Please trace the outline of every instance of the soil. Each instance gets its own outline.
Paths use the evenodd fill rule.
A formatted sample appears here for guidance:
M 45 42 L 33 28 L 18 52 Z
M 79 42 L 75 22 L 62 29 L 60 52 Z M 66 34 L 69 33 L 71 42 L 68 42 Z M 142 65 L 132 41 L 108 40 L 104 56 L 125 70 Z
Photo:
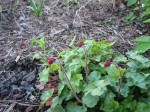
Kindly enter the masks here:
M 30 43 L 32 39 L 36 38 L 37 39 L 41 38 L 44 35 L 48 44 L 47 48 L 55 47 L 59 51 L 64 50 L 74 37 L 78 40 L 85 39 L 94 39 L 98 41 L 102 40 L 107 39 L 111 42 L 117 40 L 113 50 L 121 54 L 133 48 L 134 44 L 131 40 L 142 35 L 150 35 L 150 28 L 149 26 L 137 21 L 131 23 L 126 21 L 124 18 L 128 13 L 132 9 L 127 9 L 123 11 L 119 10 L 115 11 L 108 7 L 104 8 L 99 2 L 94 1 L 87 2 L 87 0 L 80 0 L 80 2 L 76 4 L 71 4 L 65 7 L 63 0 L 45 0 L 45 4 L 42 12 L 42 16 L 36 17 L 30 8 L 29 9 L 30 4 L 25 0 L 2 0 L 0 5 L 2 6 L 1 18 L 0 25 L 1 23 L 0 32 L 0 112 L 13 112 L 14 110 L 24 112 L 28 112 L 35 111 L 40 102 L 39 97 L 40 92 L 35 88 L 35 84 L 37 80 L 41 68 L 38 62 L 33 62 L 32 59 L 34 53 L 38 50 L 36 47 L 32 47 Z

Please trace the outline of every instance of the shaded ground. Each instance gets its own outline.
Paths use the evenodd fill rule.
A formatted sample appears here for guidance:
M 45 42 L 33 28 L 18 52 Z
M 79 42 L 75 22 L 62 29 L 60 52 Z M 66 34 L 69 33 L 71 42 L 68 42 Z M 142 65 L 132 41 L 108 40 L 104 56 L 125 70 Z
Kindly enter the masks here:
M 37 49 L 30 46 L 30 42 L 32 38 L 41 38 L 42 35 L 45 35 L 49 47 L 55 47 L 59 51 L 66 48 L 66 46 L 75 36 L 77 40 L 79 40 L 84 38 L 89 39 L 94 39 L 99 41 L 104 39 L 108 39 L 110 41 L 118 40 L 114 48 L 115 51 L 119 53 L 123 53 L 133 47 L 132 39 L 141 35 L 146 35 L 150 34 L 150 28 L 144 24 L 138 22 L 130 23 L 125 21 L 124 17 L 130 10 L 120 11 L 112 11 L 111 8 L 106 8 L 102 6 L 97 2 L 93 0 L 92 2 L 87 2 L 87 0 L 83 0 L 78 4 L 72 4 L 69 6 L 65 6 L 63 0 L 45 0 L 45 4 L 43 10 L 42 17 L 35 17 L 34 13 L 28 8 L 29 4 L 26 0 L 2 0 L 2 18 L 0 30 L 0 105 L 2 105 L 0 111 L 5 112 L 9 107 L 14 108 L 23 108 L 32 107 L 39 104 L 39 98 L 35 97 L 35 94 L 32 96 L 33 92 L 37 92 L 34 86 L 36 81 L 36 79 L 40 70 L 37 62 L 33 62 L 30 60 Z M 12 104 L 19 99 L 18 103 L 26 104 L 26 102 L 33 105 L 34 106 L 19 106 L 13 105 Z M 8 100 L 10 101 L 4 101 L 4 99 Z M 33 99 L 37 101 L 32 102 Z M 29 110 L 25 112 L 30 112 Z M 15 59 L 17 62 L 16 64 Z M 31 96 L 33 97 L 30 99 Z

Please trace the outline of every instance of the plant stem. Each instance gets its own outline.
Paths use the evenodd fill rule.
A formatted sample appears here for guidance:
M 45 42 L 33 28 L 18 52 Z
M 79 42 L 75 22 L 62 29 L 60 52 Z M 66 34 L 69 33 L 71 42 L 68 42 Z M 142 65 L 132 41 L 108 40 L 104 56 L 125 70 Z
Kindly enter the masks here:
M 87 84 L 88 82 L 88 78 L 89 70 L 87 62 L 88 61 L 87 58 L 87 52 L 85 48 L 84 47 L 85 55 L 85 61 L 86 65 L 85 67 L 86 79 Z
M 123 78 L 121 74 L 118 85 L 118 98 L 119 100 L 121 90 L 122 84 L 122 78 Z
M 117 64 L 113 62 L 114 66 L 115 64 L 118 69 L 120 73 L 120 76 L 118 84 L 118 99 L 119 99 L 121 91 L 122 85 L 122 80 L 123 76 L 122 75 L 124 74 L 121 74 L 121 71 Z
M 72 91 L 74 96 L 79 103 L 83 103 L 82 102 L 78 97 L 76 93 L 73 88 L 73 86 L 72 86 L 70 81 L 69 78 L 68 78 L 64 68 L 60 60 L 58 59 L 60 63 L 60 67 L 61 67 L 63 71 L 67 81 L 68 81 L 70 87 Z

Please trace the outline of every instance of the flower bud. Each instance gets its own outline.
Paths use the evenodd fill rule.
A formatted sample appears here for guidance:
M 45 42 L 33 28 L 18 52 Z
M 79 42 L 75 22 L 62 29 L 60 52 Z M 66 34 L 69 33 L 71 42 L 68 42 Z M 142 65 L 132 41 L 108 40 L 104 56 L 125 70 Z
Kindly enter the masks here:
M 111 61 L 107 61 L 104 63 L 104 67 L 107 67 L 111 65 L 113 63 Z
M 55 60 L 55 58 L 50 58 L 52 57 L 48 58 L 48 64 L 52 64 Z
M 85 44 L 83 42 L 79 41 L 77 44 L 78 47 L 81 47 Z

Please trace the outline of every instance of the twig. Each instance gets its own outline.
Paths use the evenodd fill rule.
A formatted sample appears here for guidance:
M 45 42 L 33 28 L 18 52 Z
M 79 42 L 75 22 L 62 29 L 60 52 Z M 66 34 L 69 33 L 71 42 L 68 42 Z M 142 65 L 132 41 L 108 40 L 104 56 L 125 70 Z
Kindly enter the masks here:
M 123 78 L 121 74 L 119 81 L 118 88 L 118 99 L 119 99 L 121 91 L 122 85 L 122 78 Z
M 120 76 L 118 86 L 118 99 L 119 99 L 121 91 L 122 86 L 122 82 L 123 76 L 122 75 L 124 74 L 121 74 L 121 71 L 119 67 L 116 63 L 112 63 L 115 65 L 116 65 L 116 68 L 117 66 L 120 73 Z
M 11 103 L 15 103 L 19 105 L 26 106 L 39 106 L 39 104 L 35 105 L 37 104 L 35 104 L 24 103 L 18 102 L 22 100 L 0 100 L 0 102 L 4 102 L 3 103 L 7 102 Z
M 122 76 L 120 68 L 118 66 L 118 69 L 120 73 L 120 77 L 118 85 L 118 99 L 119 99 L 121 92 L 122 84 L 122 80 L 123 76 Z
M 36 72 L 36 69 L 33 70 L 35 71 L 33 71 L 24 77 L 23 77 L 22 81 L 26 78 L 28 78 L 26 77 L 30 78 L 31 75 Z M 29 76 L 30 77 L 28 77 L 28 76 Z
M 63 67 L 63 66 L 60 60 L 58 59 L 61 67 L 63 71 L 67 81 L 68 81 L 70 87 L 72 91 L 74 96 L 79 103 L 83 103 L 82 102 L 78 97 L 76 93 L 73 88 L 73 86 L 72 86 L 70 81 L 69 78 L 68 78 L 64 68 Z
M 16 103 L 12 103 L 9 107 L 5 112 L 11 112 L 12 109 L 13 111 L 14 106 L 15 108 Z
M 86 48 L 84 48 L 85 54 L 85 60 L 86 66 L 85 67 L 86 79 L 87 84 L 88 82 L 88 78 L 89 70 L 87 62 L 88 61 L 87 58 L 87 53 Z

